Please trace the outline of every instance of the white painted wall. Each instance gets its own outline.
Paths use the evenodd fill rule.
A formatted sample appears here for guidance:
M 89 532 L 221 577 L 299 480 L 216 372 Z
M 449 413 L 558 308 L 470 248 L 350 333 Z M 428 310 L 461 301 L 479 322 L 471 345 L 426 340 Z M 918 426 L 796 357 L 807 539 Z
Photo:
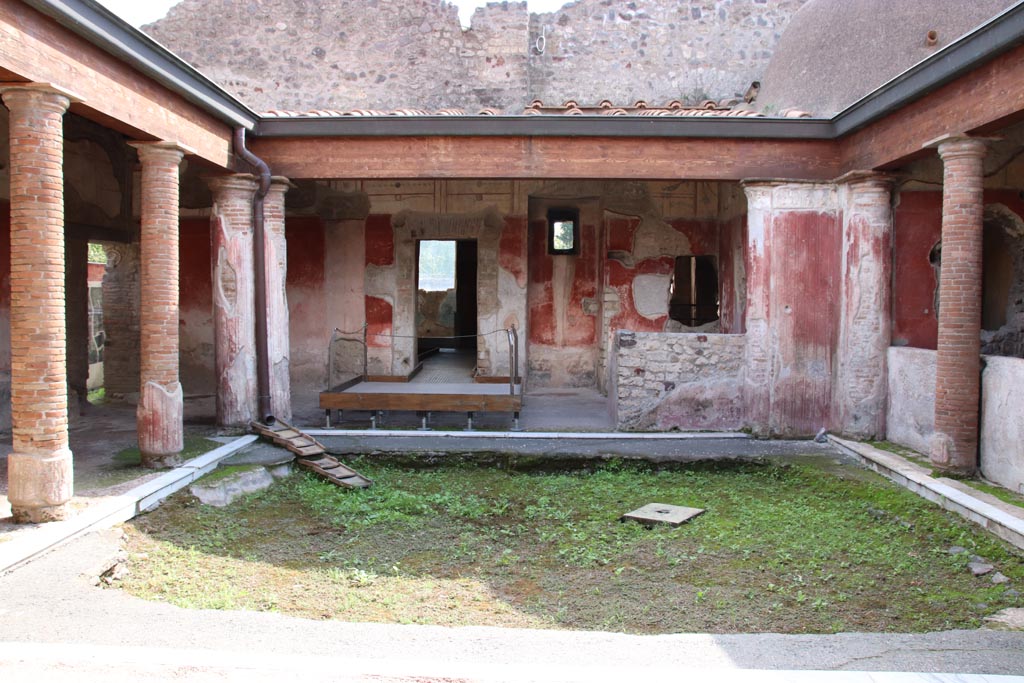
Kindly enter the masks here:
M 983 361 L 987 364 L 982 376 L 982 421 L 980 446 L 981 454 L 981 470 L 984 477 L 1019 493 L 1024 493 L 1024 359 L 1007 357 L 986 356 Z

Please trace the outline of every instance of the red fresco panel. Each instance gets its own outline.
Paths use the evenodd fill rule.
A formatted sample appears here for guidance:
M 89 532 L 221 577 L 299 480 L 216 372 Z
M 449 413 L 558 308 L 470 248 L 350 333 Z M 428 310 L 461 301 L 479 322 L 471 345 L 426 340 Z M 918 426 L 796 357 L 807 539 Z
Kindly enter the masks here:
M 838 328 L 841 233 L 841 218 L 832 212 L 781 212 L 772 218 L 772 252 L 783 257 L 774 260 L 771 281 L 771 325 L 778 341 L 774 362 L 774 379 L 771 402 L 771 423 L 774 429 L 793 435 L 811 435 L 828 424 L 831 400 L 831 359 Z

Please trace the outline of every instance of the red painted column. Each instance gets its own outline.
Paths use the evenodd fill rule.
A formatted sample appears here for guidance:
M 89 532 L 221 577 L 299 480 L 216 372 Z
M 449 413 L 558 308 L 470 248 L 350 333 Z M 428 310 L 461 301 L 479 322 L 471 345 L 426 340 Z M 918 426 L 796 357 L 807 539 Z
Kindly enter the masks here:
M 64 519 L 68 513 L 68 504 L 73 494 L 73 460 L 68 444 L 68 416 L 66 371 L 64 201 L 63 186 L 63 118 L 72 98 L 48 86 L 27 84 L 22 86 L 3 86 L 0 93 L 10 113 L 10 125 L 11 267 L 10 278 L 11 300 L 10 321 L 11 355 L 12 452 L 8 457 L 8 497 L 16 523 L 38 523 Z
M 141 237 L 140 241 L 141 273 L 140 304 L 140 395 L 137 411 L 138 441 L 144 467 L 161 468 L 176 465 L 183 447 L 183 393 L 179 378 L 179 180 L 180 164 L 187 150 L 176 144 L 167 142 L 134 143 L 141 161 Z
M 212 220 L 213 286 L 215 336 L 216 409 L 218 425 L 246 427 L 257 414 L 257 387 L 255 343 L 253 244 L 253 216 L 252 203 L 258 184 L 254 176 L 246 173 L 207 179 L 214 196 Z
M 287 245 L 285 235 L 285 194 L 292 185 L 285 177 L 274 176 L 264 203 L 264 217 L 268 335 L 268 351 L 270 366 L 270 408 L 273 415 L 285 421 L 291 421 L 292 414 L 290 389 L 289 360 L 290 355 L 289 312 L 286 288 L 287 268 Z
M 892 237 L 891 178 L 872 172 L 852 172 L 839 179 L 842 215 L 842 281 L 840 287 L 840 320 L 835 383 L 833 389 L 833 430 L 857 439 L 884 439 L 888 382 L 887 373 L 887 355 L 891 340 L 892 262 Z
M 980 331 L 981 317 L 983 197 L 983 160 L 987 150 L 985 141 L 966 137 L 952 137 L 938 142 L 938 152 L 944 164 L 942 237 L 935 407 L 935 432 L 932 438 L 931 460 L 938 468 L 963 474 L 971 474 L 977 469 L 980 380 Z

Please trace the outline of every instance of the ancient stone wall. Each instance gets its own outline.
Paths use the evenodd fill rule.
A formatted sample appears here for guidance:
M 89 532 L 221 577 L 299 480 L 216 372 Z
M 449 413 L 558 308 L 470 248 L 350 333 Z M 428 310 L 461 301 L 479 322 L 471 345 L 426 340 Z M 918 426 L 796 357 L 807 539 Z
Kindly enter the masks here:
M 925 349 L 890 347 L 887 354 L 888 374 L 888 409 L 886 423 L 888 440 L 927 454 L 930 448 L 930 440 L 934 430 L 936 351 Z
M 658 333 L 619 331 L 616 337 L 614 382 L 617 399 L 617 428 L 627 430 L 695 430 L 706 429 L 737 430 L 745 425 L 742 392 L 745 340 L 743 335 Z
M 788 20 L 807 0 L 578 0 L 556 12 L 530 15 L 524 2 L 493 2 L 475 12 L 470 30 L 462 30 L 455 7 L 439 0 L 343 0 L 326 4 L 301 0 L 262 0 L 257 4 L 238 0 L 183 0 L 164 18 L 144 30 L 257 110 L 461 108 L 472 114 L 485 107 L 518 113 L 535 98 L 560 104 L 569 98 L 594 104 L 605 98 L 618 102 L 720 99 L 744 93 L 752 81 L 759 79 Z
M 982 408 L 980 442 L 980 469 L 986 478 L 1019 493 L 1024 493 L 1024 450 L 1020 447 L 1024 440 L 1024 403 L 1019 399 L 1020 387 L 1024 385 L 1024 359 L 986 356 L 982 380 Z

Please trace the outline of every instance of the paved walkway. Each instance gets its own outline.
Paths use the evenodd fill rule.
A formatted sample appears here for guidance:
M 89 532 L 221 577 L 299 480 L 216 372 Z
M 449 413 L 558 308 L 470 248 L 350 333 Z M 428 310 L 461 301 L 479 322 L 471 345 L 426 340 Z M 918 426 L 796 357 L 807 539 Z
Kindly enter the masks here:
M 91 579 L 109 567 L 119 548 L 119 530 L 86 535 L 0 578 L 0 680 L 155 681 L 203 680 L 278 681 L 283 677 L 307 681 L 627 681 L 690 680 L 695 675 L 720 681 L 909 683 L 915 681 L 1024 682 L 1024 677 L 1002 679 L 993 674 L 1024 674 L 1024 633 L 981 630 L 923 634 L 751 635 L 681 635 L 637 636 L 609 633 L 361 624 L 309 620 L 269 613 L 187 610 L 137 599 L 119 591 L 94 588 Z M 873 672 L 952 672 L 987 675 L 940 677 L 814 673 L 819 670 Z

